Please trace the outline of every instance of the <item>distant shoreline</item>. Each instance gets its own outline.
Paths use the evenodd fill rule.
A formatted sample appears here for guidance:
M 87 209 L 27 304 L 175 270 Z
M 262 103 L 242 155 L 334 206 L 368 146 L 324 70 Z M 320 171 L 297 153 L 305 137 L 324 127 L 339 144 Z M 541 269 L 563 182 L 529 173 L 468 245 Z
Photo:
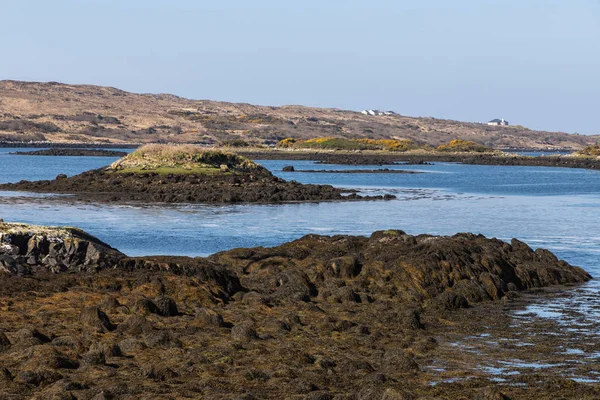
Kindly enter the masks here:
M 473 165 L 524 166 L 535 166 L 573 168 L 600 170 L 600 160 L 594 158 L 574 157 L 560 155 L 557 151 L 534 149 L 510 150 L 524 152 L 528 151 L 550 153 L 546 156 L 534 156 L 486 153 L 449 153 L 362 151 L 344 151 L 286 150 L 267 148 L 226 148 L 230 151 L 254 160 L 307 160 L 316 161 L 320 164 L 369 165 L 414 164 L 422 165 L 432 162 L 452 162 Z M 63 148 L 68 149 L 85 148 L 89 149 L 112 148 L 137 148 L 143 144 L 86 143 L 30 142 L 26 143 L 10 142 L 0 142 L 0 148 Z
M 72 143 L 50 142 L 0 142 L 0 148 L 37 148 L 41 149 L 48 148 L 85 148 L 89 149 L 92 148 L 96 149 L 101 148 L 121 148 L 134 149 L 139 147 L 143 144 L 128 144 L 106 143 Z

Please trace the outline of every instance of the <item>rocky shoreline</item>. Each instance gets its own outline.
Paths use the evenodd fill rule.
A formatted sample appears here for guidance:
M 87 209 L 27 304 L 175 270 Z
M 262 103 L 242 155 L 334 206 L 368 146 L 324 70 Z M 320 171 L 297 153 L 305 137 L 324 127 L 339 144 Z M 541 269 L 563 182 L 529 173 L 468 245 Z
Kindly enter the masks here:
M 293 181 L 287 181 L 268 174 L 215 174 L 211 175 L 201 174 L 161 174 L 154 172 L 128 173 L 108 173 L 102 168 L 70 177 L 60 175 L 54 180 L 0 184 L 0 190 L 60 194 L 71 194 L 70 198 L 83 201 L 106 202 L 180 203 L 273 203 L 311 201 L 346 201 L 369 200 L 386 200 L 395 199 L 394 195 L 363 196 L 351 189 L 339 189 L 329 185 L 303 184 Z
M 347 174 L 416 174 L 423 173 L 422 171 L 400 170 L 392 170 L 387 168 L 379 169 L 371 169 L 349 170 L 298 170 L 292 167 L 291 168 L 285 167 L 289 169 L 284 169 L 285 172 L 290 172 L 313 173 L 324 173 Z
M 472 234 L 460 234 L 450 237 L 424 235 L 412 236 L 398 230 L 378 231 L 367 237 L 310 235 L 274 248 L 233 249 L 204 258 L 172 257 L 129 257 L 79 230 L 1 223 L 0 254 L 3 266 L 11 263 L 22 268 L 4 268 L 0 281 L 0 398 L 38 398 L 103 399 L 177 397 L 223 399 L 285 398 L 294 399 L 424 399 L 441 398 L 497 399 L 558 398 L 578 393 L 580 398 L 598 398 L 598 386 L 557 378 L 550 367 L 543 376 L 523 373 L 520 386 L 497 381 L 494 374 L 483 371 L 465 378 L 468 369 L 455 363 L 460 360 L 475 368 L 486 356 L 458 355 L 447 342 L 495 328 L 494 334 L 512 334 L 506 307 L 520 307 L 535 296 L 532 291 L 553 285 L 575 285 L 591 279 L 585 271 L 559 260 L 547 250 L 533 250 L 517 239 L 509 243 Z M 531 350 L 517 349 L 520 357 L 526 357 Z
M 487 154 L 438 154 L 368 153 L 316 152 L 294 151 L 279 151 L 257 152 L 239 151 L 240 154 L 255 160 L 314 160 L 321 164 L 360 165 L 426 164 L 432 162 L 452 162 L 476 165 L 523 166 L 536 166 L 591 169 L 600 170 L 600 160 L 589 158 L 584 158 L 561 156 L 542 156 L 536 157 Z
M 108 157 L 123 157 L 127 155 L 127 152 L 110 150 L 98 149 L 67 148 L 51 148 L 53 149 L 48 149 L 32 151 L 22 151 L 11 153 L 16 155 L 37 156 L 85 156 Z
M 125 148 L 134 149 L 144 145 L 141 143 L 123 143 L 101 142 L 73 142 L 75 143 L 46 141 L 35 142 L 27 141 L 23 142 L 17 141 L 0 141 L 0 148 L 67 148 L 72 149 L 87 148 L 91 149 L 102 148 Z

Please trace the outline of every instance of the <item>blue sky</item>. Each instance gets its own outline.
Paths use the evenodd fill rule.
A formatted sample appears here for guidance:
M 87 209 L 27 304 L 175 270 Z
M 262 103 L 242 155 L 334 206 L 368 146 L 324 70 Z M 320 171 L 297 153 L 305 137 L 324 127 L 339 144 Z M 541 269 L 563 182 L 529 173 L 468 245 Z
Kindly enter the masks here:
M 165 92 L 193 98 L 271 105 L 297 104 L 358 110 L 365 108 L 391 109 L 402 114 L 474 121 L 502 118 L 531 128 L 583 133 L 600 133 L 600 0 L 484 0 L 354 1 L 196 0 L 0 0 L 0 36 L 1 42 L 0 79 L 11 79 L 108 85 L 136 92 Z

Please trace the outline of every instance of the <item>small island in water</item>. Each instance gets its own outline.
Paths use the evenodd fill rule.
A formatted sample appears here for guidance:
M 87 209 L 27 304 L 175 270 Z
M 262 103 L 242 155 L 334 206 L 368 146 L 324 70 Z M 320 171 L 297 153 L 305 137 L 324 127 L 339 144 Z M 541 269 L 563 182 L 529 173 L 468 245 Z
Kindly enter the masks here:
M 295 181 L 286 181 L 275 176 L 264 167 L 246 158 L 231 152 L 191 145 L 156 145 L 144 146 L 113 163 L 109 166 L 70 177 L 60 174 L 53 180 L 29 182 L 23 181 L 17 183 L 0 185 L 0 190 L 23 191 L 46 193 L 75 194 L 77 199 L 105 202 L 121 202 L 126 201 L 180 203 L 235 203 L 239 202 L 262 203 L 294 202 L 299 201 L 338 201 L 394 199 L 393 195 L 364 196 L 357 194 L 355 190 L 339 189 L 329 185 L 302 184 Z

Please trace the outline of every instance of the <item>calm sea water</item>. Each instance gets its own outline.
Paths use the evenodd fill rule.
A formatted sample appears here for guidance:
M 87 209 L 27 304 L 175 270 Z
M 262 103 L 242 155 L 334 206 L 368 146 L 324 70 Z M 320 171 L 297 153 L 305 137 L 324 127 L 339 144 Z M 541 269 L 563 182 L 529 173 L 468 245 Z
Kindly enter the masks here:
M 600 172 L 567 168 L 475 166 L 446 163 L 431 165 L 387 166 L 388 168 L 418 170 L 421 174 L 284 173 L 280 170 L 286 165 L 294 165 L 296 169 L 339 170 L 371 168 L 362 166 L 320 165 L 310 161 L 258 161 L 281 177 L 305 183 L 323 183 L 360 189 L 366 193 L 393 193 L 399 200 L 388 201 L 342 202 L 275 205 L 104 205 L 47 201 L 36 196 L 0 192 L 0 219 L 50 225 L 74 225 L 84 229 L 129 255 L 170 254 L 198 256 L 236 247 L 274 246 L 310 233 L 333 234 L 371 234 L 374 230 L 396 228 L 412 233 L 450 234 L 469 231 L 505 239 L 516 237 L 525 241 L 533 247 L 546 247 L 573 264 L 579 264 L 600 277 Z M 59 172 L 71 175 L 109 164 L 117 159 L 109 157 L 54 157 L 9 155 L 16 149 L 0 149 L 0 182 L 13 182 L 21 180 L 53 179 Z

